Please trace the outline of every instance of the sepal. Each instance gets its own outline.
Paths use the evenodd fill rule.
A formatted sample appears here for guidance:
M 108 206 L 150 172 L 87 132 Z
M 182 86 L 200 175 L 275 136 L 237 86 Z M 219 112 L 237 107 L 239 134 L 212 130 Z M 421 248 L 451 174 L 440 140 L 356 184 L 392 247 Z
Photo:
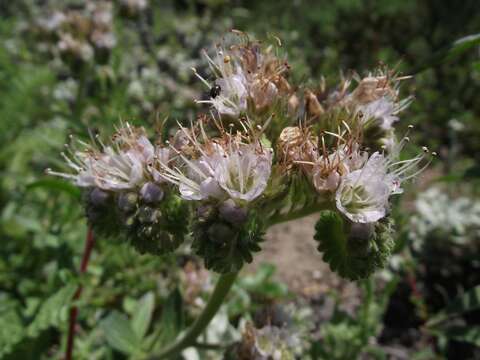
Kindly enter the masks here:
M 356 280 L 368 277 L 377 270 L 386 266 L 389 257 L 394 247 L 394 241 L 392 236 L 393 228 L 391 219 L 383 219 L 376 223 L 362 224 L 349 222 L 333 211 L 322 211 L 315 227 L 316 232 L 314 236 L 315 240 L 319 242 L 318 250 L 323 253 L 323 260 L 329 264 L 331 270 L 343 277 L 352 280 Z
M 192 246 L 197 255 L 204 259 L 205 268 L 221 273 L 227 273 L 240 270 L 245 262 L 250 263 L 253 259 L 252 253 L 261 250 L 259 243 L 263 241 L 264 232 L 263 227 L 256 214 L 252 211 L 247 212 L 245 220 L 242 224 L 237 223 L 233 224 L 223 217 L 217 209 L 213 206 L 205 205 L 197 209 L 197 216 L 193 224 L 193 241 Z

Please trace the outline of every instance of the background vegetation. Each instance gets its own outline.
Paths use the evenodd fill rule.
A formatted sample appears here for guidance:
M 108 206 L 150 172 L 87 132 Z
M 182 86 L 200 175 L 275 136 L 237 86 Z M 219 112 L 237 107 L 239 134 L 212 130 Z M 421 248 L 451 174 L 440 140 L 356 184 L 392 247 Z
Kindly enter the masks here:
M 44 176 L 45 167 L 62 168 L 60 152 L 71 133 L 86 138 L 89 132 L 108 133 L 121 118 L 152 129 L 166 117 L 168 122 L 193 120 L 195 105 L 192 100 L 204 96 L 204 90 L 189 69 L 193 66 L 203 69 L 199 50 L 214 43 L 224 32 L 236 27 L 260 38 L 274 34 L 282 39 L 295 77 L 308 85 L 326 75 L 327 83 L 337 80 L 341 69 L 361 72 L 382 63 L 397 66 L 403 73 L 415 75 L 404 90 L 414 90 L 416 100 L 403 117 L 416 127 L 413 137 L 440 153 L 435 165 L 409 191 L 416 195 L 405 200 L 394 211 L 399 224 L 397 253 L 390 267 L 377 279 L 359 284 L 364 299 L 352 314 L 340 311 L 340 307 L 320 322 L 308 321 L 306 314 L 323 310 L 310 299 L 299 299 L 291 295 L 285 285 L 273 280 L 274 269 L 269 265 L 242 279 L 235 287 L 226 307 L 209 330 L 207 340 L 231 343 L 239 339 L 238 325 L 266 309 L 279 307 L 292 314 L 288 332 L 300 335 L 299 358 L 321 359 L 384 358 L 433 358 L 480 359 L 480 201 L 479 197 L 480 155 L 480 56 L 479 43 L 480 5 L 477 0 L 452 1 L 444 0 L 231 1 L 217 0 L 149 1 L 145 10 L 130 14 L 125 1 L 113 2 L 113 32 L 117 43 L 105 53 L 97 52 L 92 58 L 80 61 L 59 52 L 52 37 L 42 29 L 54 10 L 85 7 L 83 1 L 20 0 L 0 3 L 0 358 L 15 359 L 62 358 L 64 350 L 69 306 L 78 285 L 83 285 L 75 349 L 75 359 L 107 359 L 138 358 L 170 341 L 192 320 L 211 289 L 212 280 L 186 248 L 177 259 L 138 256 L 132 249 L 98 239 L 87 274 L 77 276 L 86 233 L 79 192 L 67 183 Z M 224 349 L 215 351 L 199 350 L 184 355 L 189 359 L 222 359 Z M 336 298 L 333 289 L 326 297 Z

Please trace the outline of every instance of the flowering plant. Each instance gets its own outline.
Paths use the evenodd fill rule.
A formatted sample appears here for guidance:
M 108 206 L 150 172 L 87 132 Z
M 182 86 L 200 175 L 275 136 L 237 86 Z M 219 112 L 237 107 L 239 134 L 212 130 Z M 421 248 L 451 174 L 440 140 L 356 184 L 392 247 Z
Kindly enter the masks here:
M 367 277 L 386 264 L 394 245 L 392 234 L 394 225 L 389 216 L 391 196 L 402 193 L 402 183 L 416 176 L 431 162 L 431 155 L 425 147 L 412 159 L 401 158 L 401 151 L 409 139 L 407 134 L 397 142 L 393 126 L 413 98 L 400 99 L 399 86 L 404 77 L 391 70 L 381 68 L 363 77 L 356 75 L 343 78 L 337 86 L 327 87 L 324 79 L 317 88 L 293 84 L 289 76 L 291 70 L 277 38 L 271 45 L 251 40 L 245 33 L 232 31 L 237 38 L 233 45 L 217 45 L 213 54 L 204 54 L 214 80 L 210 81 L 194 69 L 194 73 L 207 87 L 208 97 L 196 102 L 210 106 L 209 112 L 200 114 L 190 126 L 178 125 L 178 130 L 167 139 L 159 136 L 152 143 L 145 129 L 122 124 L 107 144 L 95 136 L 90 144 L 74 140 L 64 156 L 72 172 L 48 172 L 71 180 L 84 190 L 87 219 L 93 231 L 106 237 L 124 239 L 141 252 L 161 255 L 174 251 L 189 238 L 194 252 L 203 259 L 206 268 L 222 274 L 207 306 L 193 326 L 176 342 L 162 352 L 158 358 L 166 358 L 192 344 L 214 315 L 242 266 L 252 261 L 254 252 L 260 251 L 263 237 L 269 226 L 315 213 L 319 214 L 315 238 L 326 262 L 343 277 L 354 280 Z

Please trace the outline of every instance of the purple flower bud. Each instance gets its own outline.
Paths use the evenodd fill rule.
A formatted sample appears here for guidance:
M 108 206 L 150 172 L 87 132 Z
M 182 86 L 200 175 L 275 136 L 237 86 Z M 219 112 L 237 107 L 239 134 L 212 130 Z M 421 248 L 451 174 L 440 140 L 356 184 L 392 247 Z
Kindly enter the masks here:
M 119 209 L 123 212 L 128 213 L 133 211 L 136 209 L 138 197 L 137 194 L 133 193 L 124 193 L 120 194 L 117 201 L 117 205 Z
M 210 205 L 201 205 L 197 207 L 196 212 L 197 216 L 199 221 L 206 221 L 211 217 L 214 212 L 214 208 Z
M 222 218 L 234 225 L 240 225 L 244 223 L 247 219 L 247 210 L 235 204 L 235 203 L 231 198 L 221 204 L 219 211 Z
M 164 197 L 164 193 L 162 189 L 157 185 L 151 182 L 148 182 L 143 185 L 140 191 L 140 194 L 143 200 L 144 201 L 149 204 L 152 204 L 160 202 L 163 198 Z
M 92 205 L 96 206 L 100 206 L 105 205 L 109 197 L 109 193 L 101 190 L 99 188 L 95 188 L 90 192 L 89 197 L 89 199 Z

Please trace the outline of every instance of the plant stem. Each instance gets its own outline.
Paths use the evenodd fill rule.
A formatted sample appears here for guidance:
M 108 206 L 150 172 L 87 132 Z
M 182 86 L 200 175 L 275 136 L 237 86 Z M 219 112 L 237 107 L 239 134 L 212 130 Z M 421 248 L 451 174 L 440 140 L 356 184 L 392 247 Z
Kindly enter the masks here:
M 329 207 L 327 203 L 321 203 L 319 204 L 318 203 L 305 207 L 298 211 L 296 211 L 286 214 L 281 214 L 275 215 L 269 219 L 267 227 L 277 224 L 301 218 L 318 212 L 322 210 L 328 209 Z
M 196 348 L 204 350 L 214 350 L 219 351 L 224 350 L 229 346 L 225 345 L 219 344 L 203 343 L 199 342 L 194 342 L 193 345 Z
M 69 320 L 69 325 L 65 356 L 65 360 L 70 360 L 72 359 L 74 339 L 75 335 L 75 329 L 76 321 L 78 313 L 78 306 L 74 306 L 70 309 Z M 80 270 L 80 274 L 85 273 L 88 267 L 90 257 L 95 241 L 94 235 L 92 230 L 89 226 L 87 233 L 84 250 L 81 263 Z M 74 301 L 78 300 L 82 292 L 82 286 L 80 285 L 77 289 L 72 299 Z
M 206 306 L 200 315 L 189 329 L 172 344 L 163 349 L 160 353 L 149 358 L 149 360 L 172 359 L 184 349 L 195 345 L 198 337 L 205 329 L 218 311 L 236 278 L 239 272 L 235 272 L 221 275 L 217 282 L 216 286 Z

